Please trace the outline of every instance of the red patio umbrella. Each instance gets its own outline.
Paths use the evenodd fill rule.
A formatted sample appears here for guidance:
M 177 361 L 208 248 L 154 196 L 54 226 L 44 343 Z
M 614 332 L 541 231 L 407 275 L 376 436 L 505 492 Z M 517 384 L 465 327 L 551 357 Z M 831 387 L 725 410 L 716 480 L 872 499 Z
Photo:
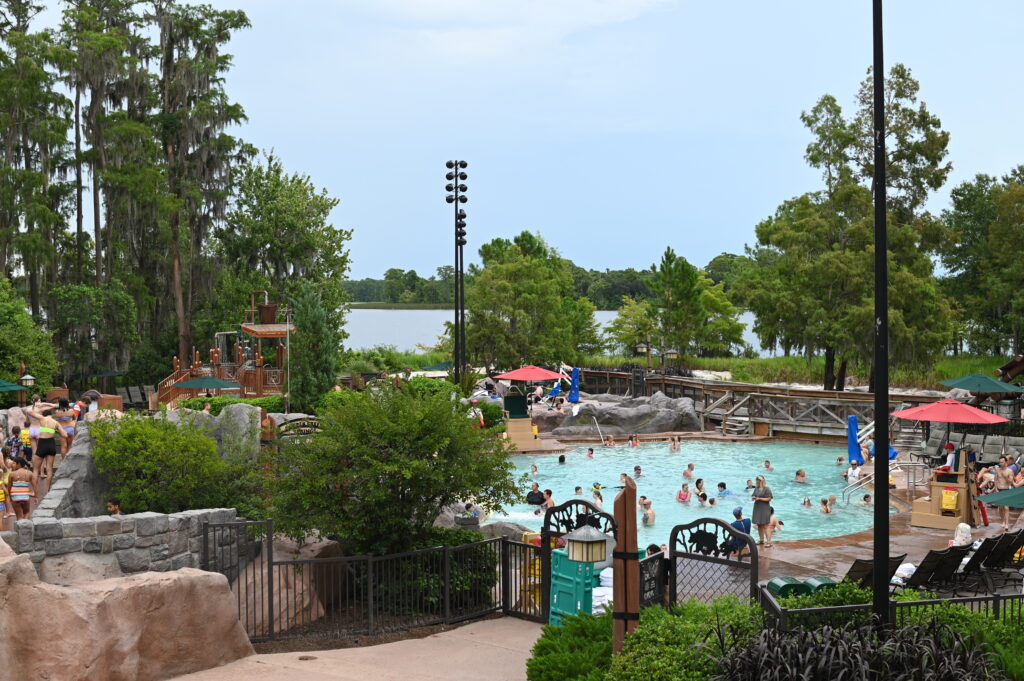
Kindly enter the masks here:
M 1007 422 L 1008 419 L 971 406 L 953 399 L 944 399 L 938 402 L 911 408 L 895 412 L 892 415 L 902 419 L 954 423 L 993 424 Z
M 528 365 L 520 368 L 497 376 L 498 379 L 526 381 L 543 381 L 563 378 L 562 374 L 532 365 Z

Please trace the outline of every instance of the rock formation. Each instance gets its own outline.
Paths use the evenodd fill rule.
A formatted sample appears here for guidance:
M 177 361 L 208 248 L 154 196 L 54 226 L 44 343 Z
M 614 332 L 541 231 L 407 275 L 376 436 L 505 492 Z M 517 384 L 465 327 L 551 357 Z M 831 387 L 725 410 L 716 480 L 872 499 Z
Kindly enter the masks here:
M 627 398 L 611 395 L 599 395 L 587 396 L 587 401 L 580 406 L 577 416 L 570 411 L 562 414 L 552 411 L 539 411 L 534 413 L 534 421 L 541 432 L 550 432 L 557 437 L 597 437 L 599 433 L 594 423 L 595 417 L 600 426 L 600 434 L 621 436 L 636 433 L 652 433 L 678 431 L 697 431 L 701 429 L 700 419 L 696 412 L 691 398 L 669 398 L 660 391 L 649 397 Z
M 237 617 L 236 605 L 223 575 L 189 569 L 166 573 L 146 573 L 65 587 L 41 583 L 27 554 L 16 554 L 0 541 L 0 602 L 4 602 L 4 615 L 0 619 L 0 666 L 4 678 L 70 681 L 101 679 L 108 681 L 155 681 L 219 666 L 254 653 Z M 25 644 L 26 632 L 45 632 L 47 643 L 42 647 Z

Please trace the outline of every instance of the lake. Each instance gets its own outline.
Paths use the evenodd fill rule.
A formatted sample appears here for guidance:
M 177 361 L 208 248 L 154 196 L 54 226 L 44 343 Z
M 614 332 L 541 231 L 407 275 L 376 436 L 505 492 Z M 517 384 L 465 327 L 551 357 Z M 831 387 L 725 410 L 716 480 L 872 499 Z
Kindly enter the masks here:
M 379 345 L 391 345 L 402 351 L 416 351 L 417 344 L 433 346 L 443 331 L 445 321 L 452 321 L 454 312 L 450 310 L 414 310 L 354 309 L 349 312 L 346 327 L 349 337 L 345 343 L 346 347 L 356 349 L 367 348 Z M 747 325 L 743 338 L 764 356 L 772 355 L 763 351 L 751 329 L 754 319 L 752 313 L 744 313 L 739 319 Z M 596 311 L 595 318 L 602 328 L 615 318 L 616 311 Z

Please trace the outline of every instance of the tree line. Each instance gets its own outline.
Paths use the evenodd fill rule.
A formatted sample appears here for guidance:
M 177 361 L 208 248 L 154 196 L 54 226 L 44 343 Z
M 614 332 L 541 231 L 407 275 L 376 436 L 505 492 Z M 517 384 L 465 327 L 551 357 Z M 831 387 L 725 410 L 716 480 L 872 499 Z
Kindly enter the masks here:
M 336 330 L 341 328 L 346 299 L 340 283 L 348 269 L 347 232 L 328 224 L 328 213 L 338 201 L 315 187 L 308 176 L 286 172 L 279 157 L 260 153 L 231 132 L 248 119 L 242 106 L 231 98 L 226 85 L 233 58 L 225 51 L 233 33 L 250 27 L 245 13 L 167 0 L 64 0 L 59 27 L 37 27 L 41 4 L 28 0 L 0 1 L 0 273 L 24 299 L 35 323 L 50 335 L 65 377 L 103 370 L 127 371 L 135 382 L 153 381 L 167 374 L 173 354 L 187 363 L 192 347 L 207 348 L 214 332 L 236 329 L 252 291 L 266 290 L 278 301 L 288 301 L 304 283 L 314 286 Z

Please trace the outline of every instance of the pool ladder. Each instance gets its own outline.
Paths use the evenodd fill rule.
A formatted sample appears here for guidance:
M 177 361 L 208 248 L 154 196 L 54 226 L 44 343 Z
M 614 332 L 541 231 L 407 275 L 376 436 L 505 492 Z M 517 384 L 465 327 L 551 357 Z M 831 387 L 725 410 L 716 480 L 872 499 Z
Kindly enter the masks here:
M 899 461 L 891 462 L 888 469 L 890 473 L 894 471 L 906 471 L 908 487 L 913 486 L 926 485 L 930 478 L 931 467 L 921 462 Z M 842 500 L 844 505 L 848 505 L 853 493 L 863 488 L 868 484 L 874 482 L 874 473 L 871 473 L 848 485 L 842 491 Z M 923 477 L 919 474 L 923 472 Z

